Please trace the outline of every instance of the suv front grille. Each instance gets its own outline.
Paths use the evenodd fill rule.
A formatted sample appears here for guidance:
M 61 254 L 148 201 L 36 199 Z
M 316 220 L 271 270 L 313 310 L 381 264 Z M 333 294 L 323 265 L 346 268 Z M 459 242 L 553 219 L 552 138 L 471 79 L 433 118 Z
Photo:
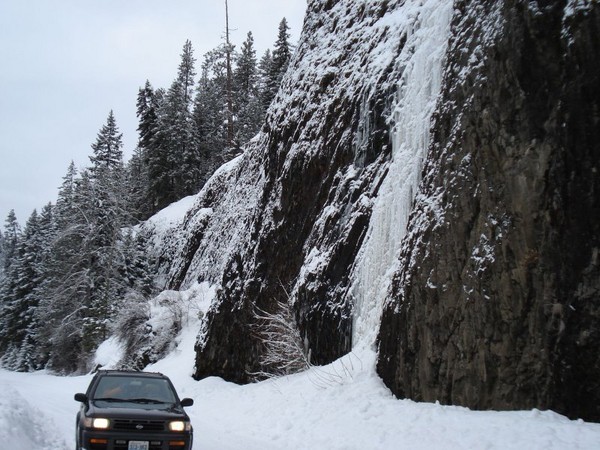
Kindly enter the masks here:
M 150 421 L 140 420 L 114 419 L 113 429 L 118 430 L 137 431 L 141 432 L 156 431 L 163 431 L 166 429 L 166 425 L 165 421 Z

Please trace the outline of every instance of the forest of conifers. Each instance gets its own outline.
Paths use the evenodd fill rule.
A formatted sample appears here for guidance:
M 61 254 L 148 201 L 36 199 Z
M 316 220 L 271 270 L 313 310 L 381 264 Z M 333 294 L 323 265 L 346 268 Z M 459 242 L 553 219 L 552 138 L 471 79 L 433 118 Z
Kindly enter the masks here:
M 78 168 L 71 161 L 55 201 L 49 203 L 38 213 L 35 209 L 22 228 L 12 210 L 0 235 L 0 365 L 11 370 L 28 371 L 47 368 L 60 373 L 69 373 L 86 369 L 91 354 L 108 335 L 116 312 L 126 304 L 147 298 L 162 287 L 155 285 L 153 263 L 147 258 L 144 236 L 135 233 L 133 227 L 175 201 L 198 192 L 217 168 L 240 152 L 243 145 L 259 131 L 269 104 L 276 94 L 293 52 L 287 21 L 282 19 L 273 51 L 269 50 L 257 61 L 252 32 L 248 33 L 238 52 L 228 40 L 205 55 L 197 72 L 192 44 L 189 40 L 184 44 L 177 76 L 168 89 L 153 87 L 148 80 L 139 90 L 137 98 L 138 144 L 129 160 L 124 163 L 122 136 L 112 110 L 92 146 L 89 167 Z

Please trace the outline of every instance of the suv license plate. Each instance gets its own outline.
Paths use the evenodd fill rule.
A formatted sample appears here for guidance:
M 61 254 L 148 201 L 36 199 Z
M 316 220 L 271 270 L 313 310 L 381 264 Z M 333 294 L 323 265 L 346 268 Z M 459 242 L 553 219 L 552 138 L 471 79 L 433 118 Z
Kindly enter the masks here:
M 128 450 L 149 450 L 149 442 L 147 441 L 129 441 L 128 448 Z

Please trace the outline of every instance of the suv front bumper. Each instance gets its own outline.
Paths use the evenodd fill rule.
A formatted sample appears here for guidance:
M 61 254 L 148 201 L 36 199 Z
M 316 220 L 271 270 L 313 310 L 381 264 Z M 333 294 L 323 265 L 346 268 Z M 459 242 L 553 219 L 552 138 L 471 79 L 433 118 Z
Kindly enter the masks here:
M 119 432 L 109 430 L 105 431 L 93 430 L 83 430 L 81 437 L 82 450 L 128 450 L 130 441 L 146 441 L 149 443 L 148 450 L 192 450 L 193 437 L 192 433 L 161 433 L 143 434 Z

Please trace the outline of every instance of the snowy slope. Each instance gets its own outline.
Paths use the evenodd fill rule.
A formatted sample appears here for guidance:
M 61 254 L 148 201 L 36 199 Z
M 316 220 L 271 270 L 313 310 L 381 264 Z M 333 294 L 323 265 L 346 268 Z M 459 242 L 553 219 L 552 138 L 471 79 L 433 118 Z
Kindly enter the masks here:
M 537 411 L 509 412 L 476 412 L 463 408 L 396 400 L 376 375 L 374 369 L 375 354 L 367 350 L 349 355 L 325 367 L 314 368 L 305 373 L 244 386 L 235 385 L 214 377 L 197 382 L 192 379 L 193 350 L 198 322 L 191 316 L 188 325 L 179 336 L 177 348 L 167 357 L 147 370 L 164 372 L 171 377 L 182 397 L 194 397 L 195 405 L 188 409 L 195 428 L 195 448 L 210 450 L 257 449 L 390 449 L 409 448 L 413 450 L 450 449 L 597 449 L 600 441 L 600 425 L 570 420 L 554 413 Z M 78 405 L 73 399 L 73 393 L 84 391 L 92 376 L 56 377 L 44 372 L 32 373 L 19 373 L 0 371 L 0 441 L 7 450 L 60 450 L 73 448 L 74 420 Z

